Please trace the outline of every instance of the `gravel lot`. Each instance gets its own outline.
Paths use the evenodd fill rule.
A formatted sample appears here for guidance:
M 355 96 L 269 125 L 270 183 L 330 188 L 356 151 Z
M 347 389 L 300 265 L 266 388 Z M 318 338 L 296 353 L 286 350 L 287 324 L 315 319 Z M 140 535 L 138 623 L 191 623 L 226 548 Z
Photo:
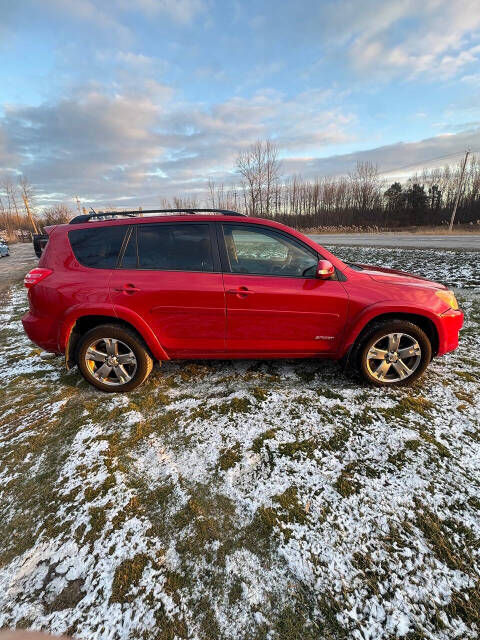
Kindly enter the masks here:
M 421 271 L 456 283 L 468 318 L 458 351 L 433 363 L 425 377 L 412 388 L 391 391 L 368 388 L 345 376 L 335 364 L 291 361 L 191 362 L 164 363 L 141 389 L 127 395 L 107 396 L 86 385 L 75 370 L 66 373 L 61 359 L 44 361 L 22 332 L 19 319 L 26 306 L 25 290 L 18 284 L 0 293 L 0 627 L 19 627 L 71 634 L 84 640 L 191 639 L 321 640 L 330 638 L 434 640 L 480 637 L 480 415 L 480 302 L 477 265 L 470 252 L 449 252 L 436 262 L 419 251 L 365 250 L 369 261 Z M 358 259 L 357 249 L 343 249 L 342 258 Z
M 22 279 L 27 272 L 37 264 L 38 260 L 35 254 L 31 243 L 18 243 L 9 245 L 10 253 L 9 257 L 0 259 L 0 290 L 7 288 L 12 284 Z

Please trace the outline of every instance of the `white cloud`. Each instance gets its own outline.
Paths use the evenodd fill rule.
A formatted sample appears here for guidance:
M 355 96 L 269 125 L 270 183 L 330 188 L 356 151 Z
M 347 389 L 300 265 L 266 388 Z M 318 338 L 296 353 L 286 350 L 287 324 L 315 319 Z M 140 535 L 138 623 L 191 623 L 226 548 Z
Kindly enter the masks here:
M 197 184 L 203 185 L 211 175 L 224 177 L 233 167 L 237 153 L 258 138 L 273 137 L 285 155 L 304 154 L 306 150 L 317 150 L 351 139 L 350 127 L 354 122 L 353 116 L 325 106 L 326 94 L 319 92 L 304 93 L 288 99 L 276 91 L 259 92 L 249 99 L 236 97 L 211 106 L 177 102 L 169 87 L 148 80 L 140 87 L 112 93 L 111 87 L 83 89 L 55 103 L 44 103 L 38 106 L 6 105 L 4 118 L 0 120 L 0 135 L 18 158 L 18 169 L 24 173 L 45 192 L 81 193 L 96 201 L 155 190 L 181 193 Z
M 163 14 L 167 16 L 176 22 L 182 24 L 191 23 L 194 18 L 206 11 L 206 3 L 202 0 L 114 0 L 119 8 L 130 11 L 140 11 L 150 16 L 154 15 Z
M 337 82 L 344 81 L 342 62 L 348 61 L 380 96 L 379 104 L 389 98 L 380 94 L 378 78 L 429 79 L 458 77 L 467 85 L 479 84 L 476 62 L 480 59 L 480 4 L 478 0 L 424 0 L 420 8 L 417 0 L 323 0 L 303 0 L 299 5 L 263 0 L 257 12 L 248 12 L 242 3 L 226 9 L 235 13 L 238 24 L 220 34 L 211 47 L 191 41 L 191 25 L 219 15 L 211 0 L 111 0 L 110 4 L 99 0 L 44 0 L 46 21 L 57 11 L 64 32 L 81 33 L 85 26 L 97 31 L 82 49 L 82 59 L 74 37 L 69 55 L 62 49 L 63 62 L 58 62 L 58 93 L 64 96 L 32 106 L 8 104 L 0 121 L 0 163 L 23 171 L 46 192 L 81 193 L 97 202 L 123 197 L 184 193 L 213 176 L 227 180 L 237 153 L 258 138 L 274 138 L 281 150 L 285 171 L 303 173 L 307 176 L 348 172 L 359 159 L 369 159 L 387 169 L 459 151 L 467 142 L 458 122 L 471 122 L 470 145 L 478 149 L 478 96 L 463 96 L 464 105 L 455 105 L 435 118 L 457 123 L 453 137 L 438 136 L 418 143 L 402 143 L 347 155 L 319 158 L 345 142 L 352 142 L 359 127 L 353 108 L 339 107 L 346 92 L 318 90 L 302 91 L 297 87 L 315 86 L 339 70 Z M 143 47 L 141 20 L 130 19 L 140 14 L 154 24 L 167 23 L 166 47 Z M 249 46 L 249 38 L 260 41 L 265 55 L 256 56 L 249 66 L 236 65 L 235 57 L 241 46 Z M 186 95 L 203 95 L 206 102 L 190 102 L 157 79 L 166 77 L 185 86 Z M 239 95 L 215 101 L 213 80 L 239 88 Z M 406 112 L 406 119 L 427 117 L 429 97 Z M 252 87 L 262 87 L 274 82 L 287 87 L 288 94 L 263 88 L 251 95 Z M 381 129 L 371 133 L 370 145 L 381 139 Z M 376 107 L 371 96 L 352 96 Z M 227 56 L 217 53 L 235 41 Z M 287 49 L 303 48 L 298 58 Z M 318 62 L 308 70 L 308 58 Z M 152 57 L 159 50 L 166 60 Z M 25 6 L 34 7 L 33 0 L 25 0 Z M 78 57 L 78 70 L 70 62 Z M 249 88 L 248 97 L 240 95 Z
M 426 73 L 448 78 L 468 65 L 476 62 L 480 59 L 479 35 L 474 32 L 480 27 L 480 3 L 476 0 L 425 0 L 420 4 L 415 0 L 374 0 L 358 3 L 345 0 L 330 5 L 326 12 L 325 33 L 335 39 L 335 47 L 340 43 L 347 48 L 351 62 L 359 72 L 403 73 L 410 77 Z
M 133 204 L 154 204 L 164 197 L 181 196 L 205 187 L 208 177 L 228 183 L 235 179 L 232 172 L 238 152 L 258 138 L 272 137 L 278 143 L 283 159 L 283 173 L 298 173 L 307 178 L 345 173 L 353 169 L 358 159 L 376 163 L 383 172 L 407 165 L 428 165 L 432 159 L 452 156 L 468 146 L 474 151 L 480 150 L 480 128 L 472 125 L 471 130 L 433 137 L 419 142 L 403 142 L 355 153 L 319 158 L 331 145 L 353 140 L 356 121 L 354 115 L 327 106 L 333 97 L 327 92 L 313 91 L 288 98 L 272 90 L 259 92 L 249 99 L 237 97 L 210 106 L 179 102 L 170 87 L 146 81 L 141 88 L 112 92 L 110 87 L 84 89 L 55 103 L 45 103 L 38 106 L 8 105 L 0 122 L 0 155 L 4 166 L 12 166 L 26 174 L 42 194 L 63 193 L 66 200 L 77 193 L 97 206 L 126 202 Z
M 476 86 L 480 86 L 480 73 L 476 73 L 472 74 L 468 74 L 462 77 L 461 76 L 461 81 L 466 83 L 470 83 Z
M 13 153 L 9 149 L 8 139 L 7 138 L 6 131 L 2 130 L 0 125 L 0 166 L 5 168 L 15 166 L 15 164 L 19 162 L 19 158 Z
M 411 174 L 426 168 L 442 167 L 448 164 L 456 164 L 461 160 L 465 149 L 470 148 L 473 153 L 480 154 L 480 128 L 479 123 L 468 123 L 476 125 L 458 132 L 440 135 L 413 142 L 401 142 L 347 154 L 330 156 L 325 158 L 299 158 L 284 162 L 286 171 L 290 173 L 298 173 L 304 177 L 331 176 L 346 174 L 354 169 L 358 161 L 367 161 L 377 166 L 386 181 Z
M 110 0 L 106 2 L 102 0 L 44 0 L 44 8 L 50 10 L 53 15 L 60 14 L 76 20 L 86 22 L 94 28 L 101 30 L 104 38 L 112 39 L 124 46 L 134 41 L 134 34 L 127 14 L 143 14 L 149 18 L 161 16 L 181 25 L 189 24 L 197 17 L 206 12 L 207 7 L 204 0 Z M 25 0 L 26 3 L 32 3 L 35 8 L 34 0 Z
M 140 53 L 136 53 L 129 51 L 118 51 L 116 55 L 116 60 L 121 63 L 128 65 L 132 67 L 145 68 L 151 67 L 151 65 L 155 63 L 155 58 L 150 57 Z
M 44 0 L 44 8 L 51 10 L 53 15 L 60 13 L 88 23 L 96 28 L 101 29 L 102 33 L 109 36 L 120 40 L 124 45 L 131 41 L 131 33 L 129 28 L 121 23 L 116 14 L 104 3 L 97 0 Z

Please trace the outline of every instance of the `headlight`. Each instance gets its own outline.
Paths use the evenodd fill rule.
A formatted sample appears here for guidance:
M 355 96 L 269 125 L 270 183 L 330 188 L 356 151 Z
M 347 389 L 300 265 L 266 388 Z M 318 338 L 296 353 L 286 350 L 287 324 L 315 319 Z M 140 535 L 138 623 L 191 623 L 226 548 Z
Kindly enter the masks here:
M 447 304 L 450 308 L 454 310 L 458 310 L 458 303 L 454 293 L 449 290 L 438 290 L 434 293 Z

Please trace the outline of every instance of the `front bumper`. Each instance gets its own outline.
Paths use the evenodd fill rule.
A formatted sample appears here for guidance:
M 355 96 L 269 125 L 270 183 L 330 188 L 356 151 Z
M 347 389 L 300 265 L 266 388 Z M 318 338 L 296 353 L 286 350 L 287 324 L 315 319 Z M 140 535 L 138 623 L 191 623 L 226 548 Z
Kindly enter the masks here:
M 449 310 L 440 315 L 440 321 L 441 331 L 439 331 L 439 347 L 437 355 L 441 356 L 448 352 L 455 350 L 458 346 L 459 338 L 459 332 L 463 325 L 464 315 L 461 310 L 457 310 L 449 309 Z

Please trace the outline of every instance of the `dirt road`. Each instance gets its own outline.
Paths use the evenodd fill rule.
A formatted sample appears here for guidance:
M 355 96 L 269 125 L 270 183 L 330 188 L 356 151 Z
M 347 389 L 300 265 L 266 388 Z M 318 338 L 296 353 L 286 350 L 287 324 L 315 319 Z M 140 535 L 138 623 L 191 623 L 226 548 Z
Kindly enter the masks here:
M 10 257 L 0 259 L 0 290 L 4 289 L 10 285 L 21 280 L 30 269 L 36 266 L 38 260 L 35 254 L 31 243 L 19 243 L 10 245 Z
M 480 234 L 454 234 L 450 235 L 444 234 L 438 235 L 395 232 L 384 232 L 384 233 L 344 234 L 310 234 L 309 236 L 321 245 L 331 245 L 377 247 L 423 249 L 445 249 L 480 250 Z

